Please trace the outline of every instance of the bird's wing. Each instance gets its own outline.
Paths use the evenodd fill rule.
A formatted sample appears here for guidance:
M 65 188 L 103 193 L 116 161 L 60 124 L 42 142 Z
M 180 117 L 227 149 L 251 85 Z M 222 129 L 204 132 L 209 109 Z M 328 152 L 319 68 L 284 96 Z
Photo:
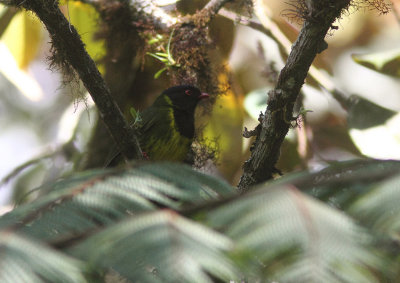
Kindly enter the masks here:
M 171 131 L 167 130 L 171 127 L 171 119 L 173 119 L 173 111 L 171 107 L 167 106 L 160 106 L 154 107 L 154 106 L 148 108 L 140 113 L 141 120 L 137 126 L 138 128 L 139 136 L 138 137 L 142 148 L 145 152 L 149 150 L 159 140 L 165 139 L 169 139 L 168 133 Z M 109 156 L 106 160 L 105 167 L 108 167 L 117 163 L 121 154 L 120 149 L 115 149 Z
M 157 112 L 152 110 L 154 109 L 147 109 L 140 114 L 141 118 L 141 120 L 139 126 L 139 131 L 142 133 L 146 132 L 154 126 L 157 122 L 157 113 L 154 112 Z
M 171 120 L 173 115 L 172 108 L 166 107 L 150 107 L 141 113 L 141 120 L 139 128 L 139 130 L 141 134 L 146 136 L 146 133 L 150 133 L 148 132 L 156 127 L 159 128 L 164 128 L 164 130 L 170 126 Z

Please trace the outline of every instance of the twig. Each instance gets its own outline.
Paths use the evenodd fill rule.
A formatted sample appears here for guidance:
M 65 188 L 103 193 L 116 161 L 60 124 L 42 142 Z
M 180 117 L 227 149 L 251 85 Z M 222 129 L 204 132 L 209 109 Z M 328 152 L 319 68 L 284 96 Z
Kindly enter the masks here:
M 208 13 L 212 16 L 213 16 L 218 13 L 218 12 L 223 6 L 224 5 L 228 2 L 233 1 L 231 0 L 210 0 L 206 5 L 204 8 L 204 10 L 208 10 Z
M 281 37 L 276 33 L 280 33 L 279 29 L 278 27 L 274 33 L 274 29 L 267 26 L 256 20 L 254 20 L 248 17 L 242 16 L 236 13 L 223 8 L 217 13 L 220 15 L 242 25 L 250 27 L 255 30 L 259 31 L 269 37 L 277 43 L 279 50 L 281 54 L 287 56 L 290 51 L 290 42 L 281 32 Z M 270 27 L 272 25 L 272 21 L 271 23 Z
M 250 27 L 256 30 L 261 32 L 269 37 L 276 42 L 280 52 L 283 57 L 287 57 L 289 55 L 291 48 L 291 43 L 289 39 L 283 34 L 277 25 L 265 15 L 261 14 L 257 16 L 263 20 L 261 22 L 239 15 L 233 12 L 223 8 L 217 13 L 222 16 L 238 23 L 242 25 Z M 332 93 L 333 97 L 336 98 L 334 92 L 341 92 L 335 86 L 332 79 L 329 76 L 322 73 L 315 67 L 312 64 L 309 70 L 309 75 L 322 87 L 328 91 Z
M 12 179 L 24 170 L 29 167 L 44 160 L 52 157 L 58 153 L 60 151 L 58 150 L 53 152 L 44 154 L 39 156 L 24 163 L 15 168 L 9 173 L 1 179 L 0 184 L 0 188 L 6 184 Z
M 76 71 L 95 103 L 99 111 L 100 116 L 105 124 L 111 135 L 119 146 L 124 157 L 128 159 L 141 159 L 142 155 L 136 134 L 129 126 L 125 120 L 120 109 L 111 95 L 110 92 L 91 57 L 88 54 L 76 30 L 67 20 L 61 12 L 57 3 L 52 0 L 34 0 L 24 1 L 0 1 L 8 5 L 16 5 L 32 11 L 39 17 L 46 27 L 52 40 L 52 44 L 55 49 L 57 63 L 68 68 L 70 66 Z
M 244 172 L 238 186 L 240 191 L 244 192 L 248 190 L 250 186 L 272 178 L 273 173 L 276 172 L 275 165 L 278 160 L 281 146 L 293 119 L 293 107 L 306 77 L 309 69 L 316 55 L 324 50 L 327 46 L 324 39 L 333 22 L 350 3 L 350 0 L 327 0 L 317 17 L 307 18 L 296 41 L 293 46 L 288 58 L 285 66 L 281 71 L 275 89 L 269 92 L 268 105 L 263 119 L 261 123 L 261 129 L 260 133 L 257 137 L 249 160 L 244 163 Z

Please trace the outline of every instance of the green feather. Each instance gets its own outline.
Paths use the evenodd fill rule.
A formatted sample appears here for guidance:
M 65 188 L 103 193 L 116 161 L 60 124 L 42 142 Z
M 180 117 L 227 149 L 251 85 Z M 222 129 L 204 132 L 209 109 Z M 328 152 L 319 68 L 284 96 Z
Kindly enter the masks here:
M 174 110 L 171 99 L 165 95 L 160 95 L 154 103 L 153 106 L 147 109 L 141 114 L 143 122 L 140 127 L 141 136 L 140 137 L 140 142 L 142 149 L 151 160 L 160 160 L 183 161 L 186 157 L 193 139 L 184 136 L 180 133 L 174 118 Z

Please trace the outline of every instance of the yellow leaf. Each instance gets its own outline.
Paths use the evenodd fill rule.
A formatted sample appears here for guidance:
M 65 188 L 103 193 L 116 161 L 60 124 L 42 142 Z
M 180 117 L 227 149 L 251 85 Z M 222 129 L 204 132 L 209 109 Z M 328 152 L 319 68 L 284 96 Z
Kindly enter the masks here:
M 218 158 L 218 168 L 226 179 L 232 182 L 239 167 L 241 167 L 243 160 L 242 147 L 243 139 L 242 135 L 244 114 L 243 103 L 243 99 L 239 96 L 230 88 L 227 92 L 219 96 L 214 104 L 212 113 L 203 133 L 204 137 L 210 140 L 217 140 L 219 149 Z M 224 73 L 219 74 L 219 82 L 223 85 L 227 85 L 228 81 L 227 75 Z
M 34 59 L 36 55 L 41 42 L 42 35 L 41 30 L 42 29 L 40 21 L 31 13 L 22 11 L 15 15 L 6 30 L 3 36 L 2 35 L 2 40 L 10 51 L 16 61 L 19 68 L 22 69 L 26 69 L 30 62 Z
M 90 5 L 82 3 L 78 1 L 69 1 L 62 9 L 65 15 L 76 29 L 80 35 L 82 40 L 85 44 L 86 49 L 90 56 L 96 61 L 102 58 L 105 54 L 105 50 L 103 41 L 95 40 L 95 35 L 98 30 L 98 14 L 96 10 Z M 97 65 L 102 73 L 104 70 L 105 67 Z

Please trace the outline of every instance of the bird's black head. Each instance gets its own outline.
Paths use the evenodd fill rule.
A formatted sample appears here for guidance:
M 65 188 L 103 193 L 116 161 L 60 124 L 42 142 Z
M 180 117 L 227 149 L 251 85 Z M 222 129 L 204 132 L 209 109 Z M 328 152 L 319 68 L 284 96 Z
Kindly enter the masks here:
M 193 112 L 197 104 L 201 99 L 207 98 L 210 96 L 206 93 L 202 93 L 198 88 L 190 85 L 180 85 L 169 88 L 162 93 L 166 95 L 171 99 L 173 105 L 178 108 L 189 112 Z

